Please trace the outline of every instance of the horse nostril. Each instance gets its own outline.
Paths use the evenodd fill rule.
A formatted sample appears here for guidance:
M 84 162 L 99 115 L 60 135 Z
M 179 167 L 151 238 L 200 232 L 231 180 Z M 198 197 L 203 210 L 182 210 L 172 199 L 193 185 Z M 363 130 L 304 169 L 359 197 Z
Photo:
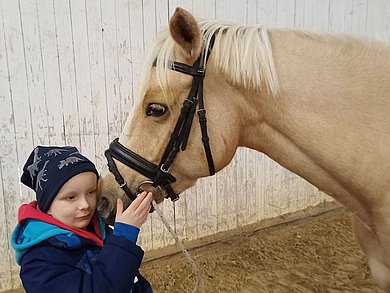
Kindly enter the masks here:
M 102 210 L 106 210 L 108 208 L 109 204 L 108 200 L 107 199 L 103 197 L 100 202 L 99 206 Z
M 110 214 L 110 206 L 109 202 L 106 198 L 102 197 L 98 205 L 98 210 L 102 217 L 103 215 L 104 219 L 109 212 Z
M 153 186 L 153 182 L 149 180 L 148 180 L 141 182 L 138 187 L 138 193 L 140 193 L 144 191 L 151 192 L 153 193 L 153 197 L 158 203 L 162 198 L 163 200 L 163 193 L 160 186 L 155 187 Z
M 115 220 L 115 214 L 112 210 L 112 208 L 108 199 L 104 197 L 102 197 L 97 208 L 99 213 L 103 218 L 106 223 L 110 225 L 113 225 Z

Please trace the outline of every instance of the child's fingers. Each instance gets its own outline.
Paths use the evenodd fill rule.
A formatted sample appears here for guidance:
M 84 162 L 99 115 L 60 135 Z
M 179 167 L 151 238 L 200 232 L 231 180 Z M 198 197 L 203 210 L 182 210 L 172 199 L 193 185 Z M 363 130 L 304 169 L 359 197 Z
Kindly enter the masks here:
M 143 210 L 147 210 L 149 211 L 152 199 L 153 199 L 153 195 L 152 192 L 147 192 L 149 193 L 146 193 L 141 203 L 139 204 L 138 209 Z
M 147 194 L 145 199 L 144 199 L 143 203 L 145 203 L 145 205 L 150 206 L 152 202 L 153 198 L 153 194 L 152 192 L 148 192 L 148 194 Z
M 117 205 L 116 218 L 116 222 L 121 215 L 122 215 L 123 211 L 123 202 L 122 200 L 118 198 L 117 201 Z
M 118 200 L 117 205 L 117 222 L 121 222 L 140 228 L 147 218 L 149 213 L 151 200 L 152 200 L 152 192 L 142 192 L 130 205 L 126 210 L 123 210 L 123 202 L 120 200 Z
M 134 210 L 136 210 L 138 207 L 143 201 L 147 194 L 146 190 L 145 192 L 144 190 L 143 192 L 139 194 L 135 200 L 130 204 L 130 207 Z
M 151 207 L 151 202 L 153 198 L 153 194 L 150 192 L 149 191 L 145 198 L 140 205 L 137 211 L 139 214 L 139 218 L 144 224 L 147 219 L 148 218 Z

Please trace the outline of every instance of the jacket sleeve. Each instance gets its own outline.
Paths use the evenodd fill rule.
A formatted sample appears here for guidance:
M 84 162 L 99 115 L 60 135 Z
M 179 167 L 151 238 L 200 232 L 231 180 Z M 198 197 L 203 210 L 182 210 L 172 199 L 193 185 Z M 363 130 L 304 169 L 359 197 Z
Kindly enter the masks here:
M 133 287 L 135 276 L 139 275 L 139 269 L 143 256 L 143 250 L 138 246 L 125 238 L 109 234 L 106 239 L 103 247 L 97 257 L 89 269 L 82 269 L 76 266 L 74 255 L 75 251 L 71 251 L 50 246 L 38 246 L 33 248 L 23 257 L 20 275 L 25 289 L 27 293 L 58 292 L 70 293 L 83 292 L 105 293 L 114 292 L 129 292 Z

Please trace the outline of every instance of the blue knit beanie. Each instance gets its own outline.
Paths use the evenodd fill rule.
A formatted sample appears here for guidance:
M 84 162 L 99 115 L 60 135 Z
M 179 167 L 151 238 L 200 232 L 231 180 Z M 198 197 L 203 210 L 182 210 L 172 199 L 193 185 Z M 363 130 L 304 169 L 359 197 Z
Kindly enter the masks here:
M 61 187 L 72 177 L 83 172 L 94 172 L 97 176 L 99 176 L 95 166 L 89 159 L 79 153 L 76 147 L 68 146 L 61 147 L 53 146 L 38 146 L 32 151 L 23 168 L 23 173 L 21 177 L 21 182 L 35 191 L 39 209 L 46 213 Z

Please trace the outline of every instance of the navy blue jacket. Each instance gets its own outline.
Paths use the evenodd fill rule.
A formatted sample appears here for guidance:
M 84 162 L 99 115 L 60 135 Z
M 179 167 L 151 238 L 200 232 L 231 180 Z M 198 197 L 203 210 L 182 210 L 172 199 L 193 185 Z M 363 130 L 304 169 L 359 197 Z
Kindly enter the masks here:
M 18 224 L 12 236 L 12 245 L 16 251 L 16 258 L 21 267 L 20 274 L 26 293 L 39 293 L 66 292 L 73 293 L 82 292 L 107 293 L 112 292 L 151 293 L 152 289 L 148 281 L 138 272 L 144 253 L 140 247 L 125 237 L 114 235 L 111 229 L 101 221 L 97 221 L 103 245 L 99 245 L 99 241 L 83 237 L 74 232 L 41 220 L 28 218 Z

